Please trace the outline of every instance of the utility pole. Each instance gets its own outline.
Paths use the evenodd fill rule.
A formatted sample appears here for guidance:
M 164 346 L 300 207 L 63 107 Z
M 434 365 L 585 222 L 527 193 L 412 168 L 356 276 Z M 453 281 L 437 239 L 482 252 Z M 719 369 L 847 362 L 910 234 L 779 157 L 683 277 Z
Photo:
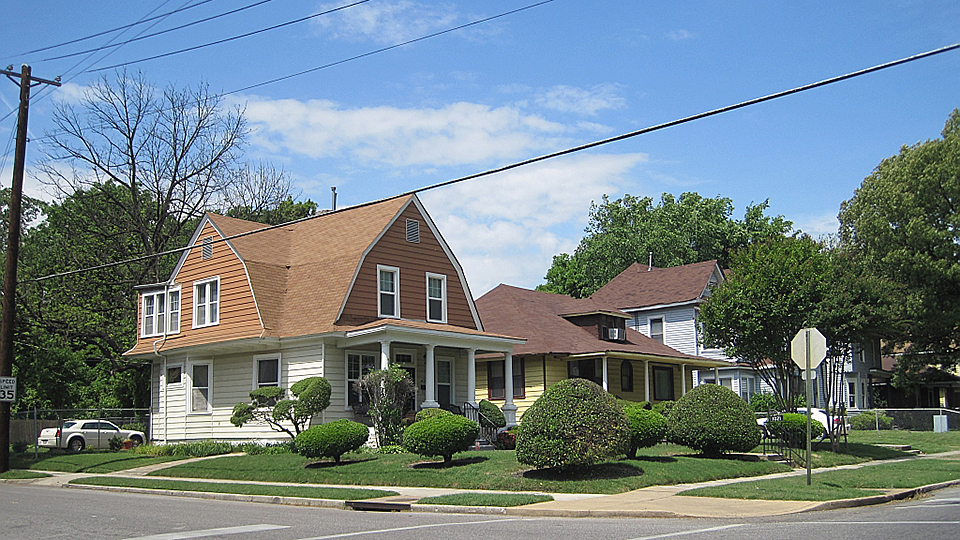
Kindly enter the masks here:
M 2 326 L 0 326 L 0 377 L 12 377 L 17 277 L 17 268 L 20 240 L 22 191 L 24 175 L 30 90 L 32 86 L 42 84 L 61 85 L 59 76 L 53 81 L 32 77 L 30 65 L 23 64 L 20 73 L 12 72 L 12 65 L 0 72 L 16 83 L 15 77 L 19 77 L 20 95 L 13 176 L 9 205 L 9 222 L 3 292 L 2 311 Z M 0 401 L 0 473 L 9 471 L 11 409 L 12 403 L 7 401 Z

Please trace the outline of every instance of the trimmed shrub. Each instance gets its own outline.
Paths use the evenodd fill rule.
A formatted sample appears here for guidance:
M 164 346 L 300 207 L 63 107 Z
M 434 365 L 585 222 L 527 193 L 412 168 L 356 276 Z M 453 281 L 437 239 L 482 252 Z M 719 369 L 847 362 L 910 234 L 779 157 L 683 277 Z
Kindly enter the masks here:
M 419 422 L 423 420 L 440 416 L 448 416 L 454 414 L 449 411 L 439 408 L 426 408 L 417 412 L 415 416 L 415 422 Z
M 628 457 L 632 459 L 636 457 L 636 453 L 639 448 L 651 447 L 664 440 L 667 432 L 667 419 L 662 415 L 654 411 L 644 408 L 645 401 L 640 403 L 627 403 L 624 407 L 624 411 L 629 421 L 632 435 L 627 453 Z
M 332 457 L 336 463 L 340 463 L 341 454 L 360 448 L 368 440 L 369 432 L 367 425 L 345 419 L 336 421 L 311 427 L 297 435 L 295 439 L 295 447 L 298 454 L 311 458 Z
M 668 414 L 668 439 L 672 442 L 697 450 L 709 457 L 717 457 L 727 451 L 747 452 L 759 444 L 761 439 L 761 431 L 756 422 L 755 415 L 744 400 L 732 391 L 721 386 L 710 384 L 704 384 L 695 387 L 677 401 Z
M 481 415 L 480 420 L 481 428 L 490 429 L 502 428 L 506 426 L 506 421 L 501 409 L 498 406 L 487 400 L 483 399 L 478 404 Z
M 664 400 L 651 405 L 650 409 L 657 412 L 665 417 L 667 417 L 670 411 L 677 402 L 670 400 Z
M 752 395 L 750 399 L 750 408 L 756 413 L 765 413 L 769 411 L 775 411 L 779 409 L 775 394 L 767 392 L 759 392 Z
M 784 413 L 781 420 L 768 420 L 764 426 L 768 433 L 772 436 L 786 441 L 789 446 L 794 447 L 801 447 L 806 445 L 806 415 L 798 413 Z M 825 432 L 825 428 L 822 423 L 816 420 L 811 420 L 811 440 L 819 438 L 823 436 Z
M 115 452 L 119 451 L 123 445 L 123 439 L 118 434 L 108 439 L 108 444 L 110 451 Z
M 410 452 L 425 456 L 442 456 L 444 463 L 450 463 L 455 453 L 467 450 L 473 446 L 479 433 L 479 424 L 464 417 L 447 412 L 447 414 L 436 414 L 429 418 L 415 422 L 405 429 L 403 435 L 403 447 Z
M 585 379 L 575 378 L 561 381 L 547 389 L 524 413 L 516 442 L 517 461 L 538 468 L 563 468 L 592 465 L 613 458 L 626 452 L 630 442 L 631 434 L 629 421 L 615 398 L 595 383 Z
M 22 441 L 17 441 L 12 443 L 11 445 L 14 453 L 19 454 L 25 453 L 29 445 L 28 441 L 24 441 L 20 440 Z
M 886 415 L 884 411 L 877 411 L 867 410 L 858 415 L 849 417 L 850 427 L 854 430 L 874 430 L 879 428 L 881 430 L 891 430 L 893 427 L 893 418 Z

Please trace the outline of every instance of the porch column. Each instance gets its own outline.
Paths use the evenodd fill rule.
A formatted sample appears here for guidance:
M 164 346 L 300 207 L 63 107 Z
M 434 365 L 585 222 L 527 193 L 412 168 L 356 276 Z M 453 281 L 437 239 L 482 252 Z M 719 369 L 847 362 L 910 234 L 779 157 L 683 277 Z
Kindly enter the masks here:
M 476 349 L 470 348 L 467 351 L 467 403 L 468 403 L 475 407 L 477 406 L 476 400 L 476 372 L 475 357 Z
M 513 371 L 512 352 L 505 352 L 505 359 L 504 372 L 505 402 L 502 408 L 506 421 L 507 426 L 516 425 L 516 415 L 517 407 L 513 401 L 514 392 L 513 383 Z
M 715 380 L 715 384 L 719 386 L 720 385 L 719 368 L 720 367 L 715 366 L 714 369 Z
M 684 364 L 680 364 L 681 376 L 681 396 L 686 395 L 686 369 Z
M 609 392 L 608 375 L 608 359 L 605 355 L 602 360 L 602 386 L 604 390 Z
M 439 404 L 435 398 L 436 385 L 435 382 L 435 360 L 434 353 L 435 345 L 426 343 L 425 347 L 426 351 L 425 364 L 426 364 L 425 401 L 421 403 L 421 408 L 438 408 Z
M 645 401 L 650 402 L 650 380 L 649 361 L 644 359 L 644 375 L 645 397 Z
M 380 360 L 380 370 L 386 370 L 389 368 L 390 348 L 391 342 L 389 341 L 385 340 L 380 342 L 381 347 Z

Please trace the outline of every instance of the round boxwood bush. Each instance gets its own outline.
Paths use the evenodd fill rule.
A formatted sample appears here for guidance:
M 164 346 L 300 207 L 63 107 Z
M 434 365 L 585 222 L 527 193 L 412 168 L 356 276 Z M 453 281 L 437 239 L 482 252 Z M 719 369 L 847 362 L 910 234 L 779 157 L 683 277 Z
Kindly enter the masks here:
M 775 437 L 787 442 L 789 446 L 798 448 L 806 445 L 806 415 L 798 413 L 784 413 L 781 420 L 769 420 L 763 425 L 771 437 Z M 822 423 L 816 420 L 811 420 L 811 439 L 816 439 L 822 437 L 825 432 L 825 428 Z
M 671 400 L 664 400 L 666 401 L 661 401 L 654 404 L 650 407 L 653 411 L 657 412 L 665 417 L 668 416 L 670 411 L 676 403 L 675 401 Z
M 444 463 L 450 463 L 455 453 L 467 450 L 473 446 L 479 433 L 479 424 L 462 416 L 451 414 L 438 414 L 416 422 L 404 429 L 402 446 L 410 452 L 425 456 L 442 456 Z
M 668 439 L 672 442 L 692 448 L 709 457 L 716 457 L 728 451 L 746 452 L 752 449 L 760 443 L 761 433 L 754 414 L 746 402 L 729 389 L 713 384 L 703 384 L 694 388 L 676 402 L 668 414 Z
M 893 428 L 893 418 L 886 415 L 884 411 L 875 411 L 869 410 L 849 418 L 851 429 L 858 430 L 874 430 L 872 429 L 889 430 Z
M 341 454 L 358 449 L 367 442 L 369 435 L 369 430 L 366 425 L 345 419 L 336 421 L 311 427 L 296 436 L 294 444 L 297 453 L 309 458 L 332 457 L 336 463 L 340 463 Z
M 420 422 L 420 421 L 439 416 L 448 416 L 454 414 L 449 411 L 439 408 L 426 408 L 417 412 L 415 416 L 415 422 Z
M 639 448 L 651 447 L 662 441 L 666 435 L 667 429 L 667 419 L 661 414 L 644 407 L 645 403 L 628 403 L 624 404 L 623 410 L 629 421 L 632 435 L 627 453 L 628 457 L 632 459 L 636 457 L 636 453 Z
M 591 465 L 622 455 L 627 451 L 631 436 L 629 421 L 615 398 L 595 383 L 584 379 L 576 378 L 561 381 L 547 389 L 527 410 L 523 415 L 516 441 L 516 454 L 518 462 L 540 468 L 563 468 Z
M 486 429 L 491 429 L 506 427 L 506 420 L 501 410 L 498 406 L 487 400 L 484 399 L 479 402 L 480 422 L 481 426 Z

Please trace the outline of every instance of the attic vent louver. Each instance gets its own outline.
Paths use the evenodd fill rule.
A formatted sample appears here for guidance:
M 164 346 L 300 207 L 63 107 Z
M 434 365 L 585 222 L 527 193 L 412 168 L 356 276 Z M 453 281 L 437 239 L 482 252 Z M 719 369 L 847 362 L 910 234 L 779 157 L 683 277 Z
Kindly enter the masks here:
M 205 260 L 212 258 L 213 252 L 213 242 L 212 237 L 204 237 L 202 241 L 202 259 Z
M 420 243 L 420 235 L 419 220 L 406 219 L 406 241 L 413 243 Z

